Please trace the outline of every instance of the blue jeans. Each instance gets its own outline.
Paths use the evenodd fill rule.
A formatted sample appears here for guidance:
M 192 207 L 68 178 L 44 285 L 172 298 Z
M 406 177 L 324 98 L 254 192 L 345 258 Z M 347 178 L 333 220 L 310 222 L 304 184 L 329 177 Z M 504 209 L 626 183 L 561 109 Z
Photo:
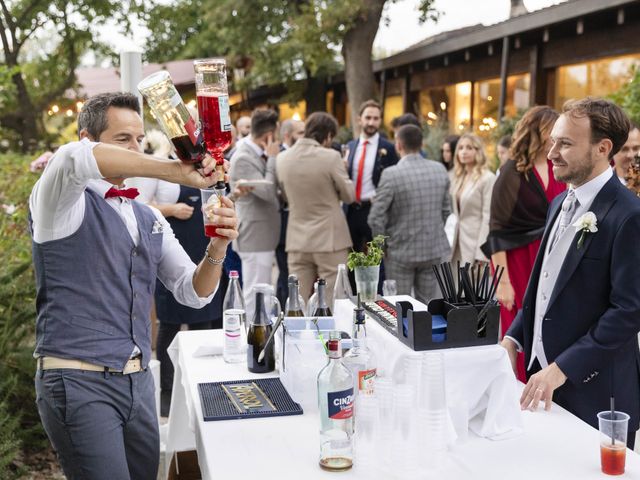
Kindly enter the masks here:
M 37 370 L 35 381 L 37 405 L 41 420 L 67 478 L 71 480 L 156 480 L 159 462 L 159 446 L 158 423 L 155 404 L 153 376 L 149 370 L 127 375 L 69 369 L 54 369 L 43 371 Z

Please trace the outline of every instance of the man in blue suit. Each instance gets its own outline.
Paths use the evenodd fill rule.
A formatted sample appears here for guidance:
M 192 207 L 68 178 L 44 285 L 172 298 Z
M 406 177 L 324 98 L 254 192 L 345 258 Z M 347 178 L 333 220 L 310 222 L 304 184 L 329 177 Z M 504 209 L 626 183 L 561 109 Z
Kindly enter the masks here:
M 360 105 L 358 123 L 361 128 L 360 138 L 350 141 L 347 145 L 347 166 L 349 175 L 355 185 L 356 195 L 356 201 L 347 207 L 347 220 L 353 244 L 353 250 L 363 252 L 366 243 L 372 239 L 372 234 L 367 221 L 372 201 L 375 196 L 375 189 L 380 179 L 382 171 L 387 167 L 394 165 L 399 161 L 394 145 L 382 137 L 379 132 L 382 119 L 382 106 L 374 100 L 369 100 Z
M 522 306 L 502 344 L 508 351 L 514 367 L 517 350 L 524 348 L 528 381 L 521 398 L 521 408 L 536 410 L 541 401 L 550 410 L 551 399 L 597 429 L 597 413 L 609 409 L 611 395 L 615 396 L 616 409 L 630 414 L 628 445 L 632 449 L 640 415 L 640 359 L 637 334 L 640 329 L 640 253 L 636 243 L 640 238 L 640 200 L 624 187 L 613 174 L 609 161 L 625 142 L 630 128 L 629 120 L 620 108 L 607 100 L 587 98 L 566 103 L 551 133 L 552 147 L 547 157 L 553 162 L 554 177 L 569 184 L 568 192 L 557 197 L 550 207 L 545 232 Z

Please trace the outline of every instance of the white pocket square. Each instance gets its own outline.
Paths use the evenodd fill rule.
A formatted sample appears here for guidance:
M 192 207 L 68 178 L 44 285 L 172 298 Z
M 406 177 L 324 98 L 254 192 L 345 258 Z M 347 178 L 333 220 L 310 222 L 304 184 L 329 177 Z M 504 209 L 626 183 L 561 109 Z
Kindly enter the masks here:
M 163 225 L 160 221 L 156 220 L 153 225 L 151 234 L 159 234 L 163 233 Z

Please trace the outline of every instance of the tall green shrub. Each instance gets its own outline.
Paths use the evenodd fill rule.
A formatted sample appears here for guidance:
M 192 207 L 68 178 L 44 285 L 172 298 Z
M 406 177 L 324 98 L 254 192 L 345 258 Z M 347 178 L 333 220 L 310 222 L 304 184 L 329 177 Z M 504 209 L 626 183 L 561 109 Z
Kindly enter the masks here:
M 19 474 L 12 462 L 19 448 L 28 452 L 46 447 L 46 438 L 39 422 L 35 404 L 33 381 L 35 366 L 31 353 L 33 348 L 35 327 L 35 286 L 31 262 L 30 239 L 28 231 L 28 196 L 39 175 L 30 172 L 28 167 L 32 158 L 14 154 L 2 154 L 0 158 L 0 171 L 4 172 L 0 178 L 0 478 L 12 478 Z

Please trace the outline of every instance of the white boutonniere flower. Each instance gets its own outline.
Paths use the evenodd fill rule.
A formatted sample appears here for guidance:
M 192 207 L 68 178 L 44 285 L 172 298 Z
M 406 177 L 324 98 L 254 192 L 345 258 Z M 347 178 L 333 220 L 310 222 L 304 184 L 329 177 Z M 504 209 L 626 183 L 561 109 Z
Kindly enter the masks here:
M 379 156 L 386 156 L 388 152 L 387 151 L 385 148 L 381 148 L 378 150 Z
M 597 224 L 597 219 L 594 213 L 590 211 L 588 211 L 579 218 L 573 225 L 576 229 L 576 231 L 581 231 L 581 235 L 579 239 L 577 244 L 577 248 L 580 249 L 584 243 L 585 237 L 587 233 L 595 233 L 598 231 Z

